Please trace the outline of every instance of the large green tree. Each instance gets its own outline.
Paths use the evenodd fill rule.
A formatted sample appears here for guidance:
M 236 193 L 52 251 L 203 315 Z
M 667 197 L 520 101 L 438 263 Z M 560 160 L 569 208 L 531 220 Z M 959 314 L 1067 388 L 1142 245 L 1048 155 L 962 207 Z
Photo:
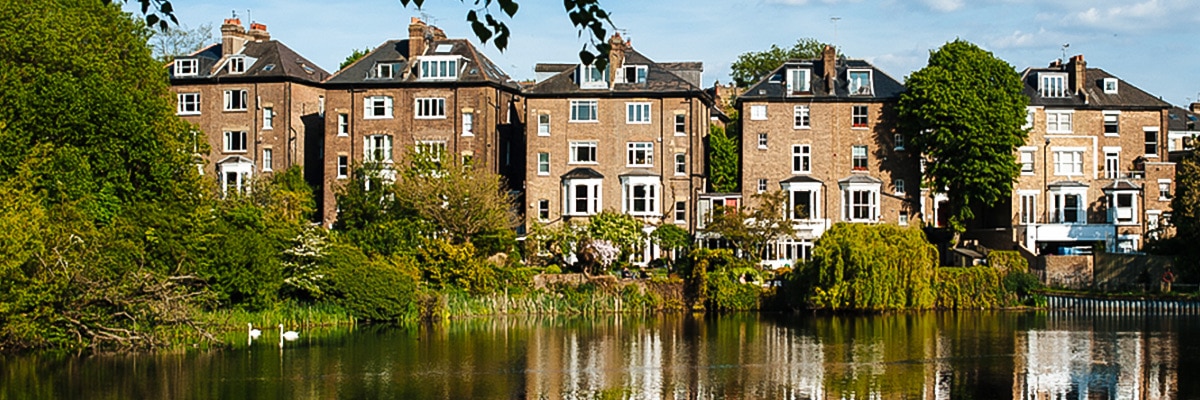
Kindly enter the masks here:
M 828 45 L 811 38 L 800 38 L 792 47 L 784 49 L 774 44 L 767 50 L 742 53 L 731 65 L 731 76 L 738 87 L 745 87 L 758 81 L 790 59 L 810 59 L 819 58 L 823 50 Z
M 955 40 L 931 52 L 927 66 L 913 73 L 906 81 L 907 90 L 901 95 L 897 105 L 898 129 L 909 137 L 909 145 L 927 160 L 923 179 L 926 186 L 945 193 L 949 200 L 950 223 L 958 234 L 965 229 L 965 222 L 975 217 L 971 207 L 992 205 L 1010 196 L 1013 182 L 1020 172 L 1015 156 L 1016 148 L 1024 143 L 1027 133 L 1023 127 L 1028 99 L 1022 92 L 1020 77 L 1011 65 L 973 44 L 962 40 Z
M 752 207 L 735 208 L 723 207 L 713 211 L 712 221 L 707 224 L 706 230 L 717 233 L 724 239 L 728 240 L 741 252 L 742 256 L 754 261 L 761 260 L 767 246 L 770 242 L 793 235 L 794 229 L 790 220 L 786 217 L 787 193 L 780 191 L 758 193 L 752 196 Z
M 737 192 L 739 176 L 739 147 L 737 135 L 730 132 L 717 125 L 710 125 L 710 132 L 706 139 L 706 164 L 708 171 L 708 178 L 710 189 L 715 192 L 722 193 Z
M 1175 238 L 1171 239 L 1174 245 L 1169 247 L 1179 255 L 1177 265 L 1181 274 L 1180 278 L 1191 280 L 1195 278 L 1200 271 L 1200 264 L 1195 260 L 1200 260 L 1200 247 L 1185 244 L 1200 242 L 1200 155 L 1194 150 L 1186 155 L 1177 165 L 1175 194 L 1171 201 L 1172 214 L 1169 223 L 1176 228 Z

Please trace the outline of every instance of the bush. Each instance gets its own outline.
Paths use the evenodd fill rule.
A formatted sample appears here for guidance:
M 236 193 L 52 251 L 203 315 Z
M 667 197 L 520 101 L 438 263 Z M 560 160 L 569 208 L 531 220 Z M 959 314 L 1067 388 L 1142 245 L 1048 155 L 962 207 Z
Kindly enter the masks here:
M 841 309 L 864 310 L 926 309 L 934 306 L 934 277 L 938 259 L 936 248 L 927 242 L 922 232 L 916 228 L 905 228 L 889 225 L 873 225 L 837 223 L 816 242 L 810 262 L 797 265 L 783 293 L 788 293 L 795 305 L 811 308 L 836 310 Z
M 416 289 L 417 283 L 412 260 L 404 257 L 394 257 L 376 260 L 370 260 L 358 249 L 350 245 L 335 243 L 328 248 L 327 254 L 323 261 L 325 269 L 328 273 L 328 286 L 326 291 L 335 303 L 343 307 L 361 319 L 377 321 L 408 321 L 417 319 Z
M 543 272 L 546 274 L 561 274 L 562 272 L 561 268 L 557 265 L 552 265 L 545 267 L 545 268 Z
M 946 267 L 938 269 L 936 288 L 937 297 L 936 304 L 938 308 L 947 309 L 984 309 L 999 308 L 1009 303 L 1009 298 L 1001 282 L 1001 273 L 997 269 L 983 266 L 976 267 Z
M 684 277 L 685 298 L 693 309 L 707 309 L 717 311 L 732 311 L 755 310 L 760 308 L 763 292 L 760 285 L 752 283 L 742 283 L 743 277 L 750 277 L 754 281 L 760 281 L 758 268 L 751 261 L 735 257 L 729 249 L 694 249 L 689 256 L 689 262 L 681 263 L 680 270 Z

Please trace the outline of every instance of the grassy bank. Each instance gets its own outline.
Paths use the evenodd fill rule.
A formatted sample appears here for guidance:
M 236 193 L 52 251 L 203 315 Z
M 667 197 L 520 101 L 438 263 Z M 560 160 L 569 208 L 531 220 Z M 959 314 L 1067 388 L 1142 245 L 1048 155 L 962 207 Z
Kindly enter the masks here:
M 359 322 L 347 311 L 339 307 L 325 304 L 303 305 L 292 303 L 283 303 L 271 308 L 257 311 L 250 311 L 230 309 L 202 312 L 197 316 L 197 320 L 214 332 L 242 331 L 247 329 L 247 323 L 251 323 L 256 327 L 275 327 L 281 323 L 290 329 L 294 327 L 303 328 L 321 326 L 353 326 Z

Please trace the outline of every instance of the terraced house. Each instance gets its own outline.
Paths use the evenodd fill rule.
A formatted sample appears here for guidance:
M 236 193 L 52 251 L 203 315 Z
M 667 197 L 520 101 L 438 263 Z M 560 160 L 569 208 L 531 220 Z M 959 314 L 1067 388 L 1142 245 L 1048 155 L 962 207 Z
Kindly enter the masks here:
M 1045 68 L 1028 68 L 1022 74 L 1025 94 L 1031 99 L 1027 120 L 1029 135 L 1026 145 L 1019 149 L 1018 160 L 1021 164 L 1021 173 L 1014 187 L 1012 202 L 1013 241 L 1033 254 L 1070 254 L 1102 244 L 1111 252 L 1137 251 L 1143 246 L 1146 235 L 1158 228 L 1169 209 L 1174 186 L 1175 164 L 1168 159 L 1169 104 L 1100 68 L 1088 68 L 1082 55 L 1076 55 L 1066 63 L 1056 62 Z
M 197 126 L 194 147 L 202 173 L 216 176 L 223 195 L 248 190 L 252 177 L 267 175 L 298 165 L 306 165 L 305 178 L 316 187 L 320 182 L 322 124 L 320 115 L 323 90 L 319 85 L 329 74 L 279 41 L 271 39 L 265 25 L 253 22 L 247 31 L 236 18 L 223 21 L 221 43 L 211 45 L 192 54 L 179 57 L 167 65 L 172 91 L 177 95 L 177 115 Z
M 703 187 L 703 140 L 708 131 L 712 101 L 700 87 L 702 64 L 698 62 L 655 62 L 637 51 L 617 34 L 608 42 L 612 47 L 609 66 L 603 69 L 581 64 L 537 64 L 538 81 L 523 92 L 527 121 L 525 208 L 526 224 L 553 224 L 574 219 L 586 219 L 604 210 L 613 210 L 631 215 L 642 220 L 648 233 L 661 223 L 692 227 L 696 216 L 690 207 Z M 645 263 L 657 255 L 648 243 L 634 259 L 634 263 Z
M 834 47 L 826 47 L 819 59 L 789 61 L 747 89 L 736 102 L 742 121 L 741 156 L 742 163 L 741 194 L 705 194 L 700 203 L 701 210 L 744 204 L 756 193 L 781 190 L 787 194 L 786 218 L 792 221 L 796 234 L 771 246 L 763 258 L 766 264 L 784 266 L 798 259 L 808 259 L 814 242 L 835 222 L 913 224 L 922 218 L 921 186 L 917 156 L 905 149 L 904 135 L 895 131 L 893 108 L 903 88 L 901 83 L 866 61 L 838 57 Z
M 511 187 L 520 188 L 524 166 L 519 85 L 467 40 L 447 38 L 442 30 L 413 17 L 408 38 L 387 41 L 325 81 L 327 91 L 325 127 L 324 182 L 321 199 L 325 225 L 332 224 L 336 217 L 335 191 L 348 180 L 354 166 L 366 162 L 383 163 L 385 177 L 395 172 L 391 167 L 409 151 L 431 151 L 468 160 L 475 165 L 488 168 L 505 176 Z

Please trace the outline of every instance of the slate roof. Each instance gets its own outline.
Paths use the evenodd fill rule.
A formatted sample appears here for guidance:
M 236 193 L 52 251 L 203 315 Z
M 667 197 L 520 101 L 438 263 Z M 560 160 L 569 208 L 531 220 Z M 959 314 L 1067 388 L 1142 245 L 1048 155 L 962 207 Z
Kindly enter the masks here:
M 853 174 L 845 178 L 838 180 L 839 184 L 882 184 L 882 180 L 878 178 L 865 174 Z
M 564 180 L 573 179 L 598 179 L 603 178 L 603 175 L 591 168 L 583 167 L 578 167 L 568 172 L 560 177 Z
M 181 84 L 211 80 L 231 81 L 246 80 L 293 80 L 302 82 L 319 83 L 329 77 L 329 73 L 277 40 L 247 42 L 240 53 L 223 58 L 222 44 L 213 44 L 190 55 L 178 57 L 177 60 L 188 59 L 198 59 L 199 73 L 194 76 L 174 76 L 175 62 L 165 65 L 171 76 L 172 83 Z M 228 60 L 235 56 L 246 56 L 245 70 L 241 73 L 231 73 L 227 67 Z
M 739 97 L 738 101 L 788 100 L 821 101 L 871 101 L 896 100 L 904 90 L 903 84 L 885 72 L 864 60 L 854 59 L 838 59 L 835 64 L 836 79 L 832 88 L 828 87 L 824 74 L 825 67 L 821 59 L 789 60 L 758 82 L 752 85 Z M 793 68 L 811 69 L 810 80 L 811 94 L 787 96 L 786 71 Z M 850 95 L 849 90 L 848 70 L 868 69 L 872 71 L 872 95 Z
M 466 39 L 443 39 L 430 41 L 424 53 L 417 56 L 450 55 L 461 56 L 464 61 L 459 66 L 459 72 L 454 80 L 418 80 L 416 59 L 408 54 L 409 39 L 394 39 L 385 42 L 357 61 L 336 73 L 324 82 L 331 85 L 376 86 L 390 86 L 402 83 L 441 85 L 469 83 L 492 84 L 519 90 L 519 84 L 480 51 Z M 392 63 L 396 65 L 391 78 L 380 78 L 373 75 L 378 63 Z
M 1141 186 L 1137 185 L 1137 184 L 1125 179 L 1118 179 L 1102 187 L 1102 190 L 1107 191 L 1132 190 L 1142 190 Z
M 781 181 L 781 183 L 821 183 L 822 181 L 807 175 L 797 175 Z
M 622 95 L 657 96 L 685 94 L 703 96 L 703 91 L 699 86 L 699 73 L 702 69 L 702 62 L 657 63 L 632 48 L 626 50 L 624 64 L 628 66 L 635 65 L 647 65 L 646 81 L 641 83 L 626 83 L 620 82 L 613 84 L 611 89 L 581 89 L 576 80 L 576 72 L 581 64 L 539 64 L 534 67 L 536 72 L 556 72 L 558 73 L 525 89 L 524 94 L 531 97 L 573 96 L 584 95 L 595 97 L 609 97 Z M 695 75 L 695 81 L 690 81 L 691 75 Z
M 1168 131 L 1192 131 L 1196 130 L 1200 117 L 1188 110 L 1178 107 L 1173 107 L 1168 110 Z
M 1087 184 L 1079 181 L 1069 180 L 1059 180 L 1061 181 L 1056 181 L 1049 184 L 1048 187 L 1053 188 L 1076 187 L 1088 187 Z
M 1171 107 L 1170 104 L 1099 68 L 1086 68 L 1083 94 L 1072 94 L 1066 97 L 1042 97 L 1039 91 L 1039 73 L 1050 72 L 1067 73 L 1069 67 L 1064 67 L 1028 68 L 1022 73 L 1023 89 L 1024 94 L 1030 98 L 1030 105 L 1036 106 L 1084 109 L 1163 109 Z M 1117 92 L 1112 94 L 1104 93 L 1103 82 L 1105 78 L 1118 78 Z M 1069 91 L 1074 92 L 1072 88 L 1068 87 Z

